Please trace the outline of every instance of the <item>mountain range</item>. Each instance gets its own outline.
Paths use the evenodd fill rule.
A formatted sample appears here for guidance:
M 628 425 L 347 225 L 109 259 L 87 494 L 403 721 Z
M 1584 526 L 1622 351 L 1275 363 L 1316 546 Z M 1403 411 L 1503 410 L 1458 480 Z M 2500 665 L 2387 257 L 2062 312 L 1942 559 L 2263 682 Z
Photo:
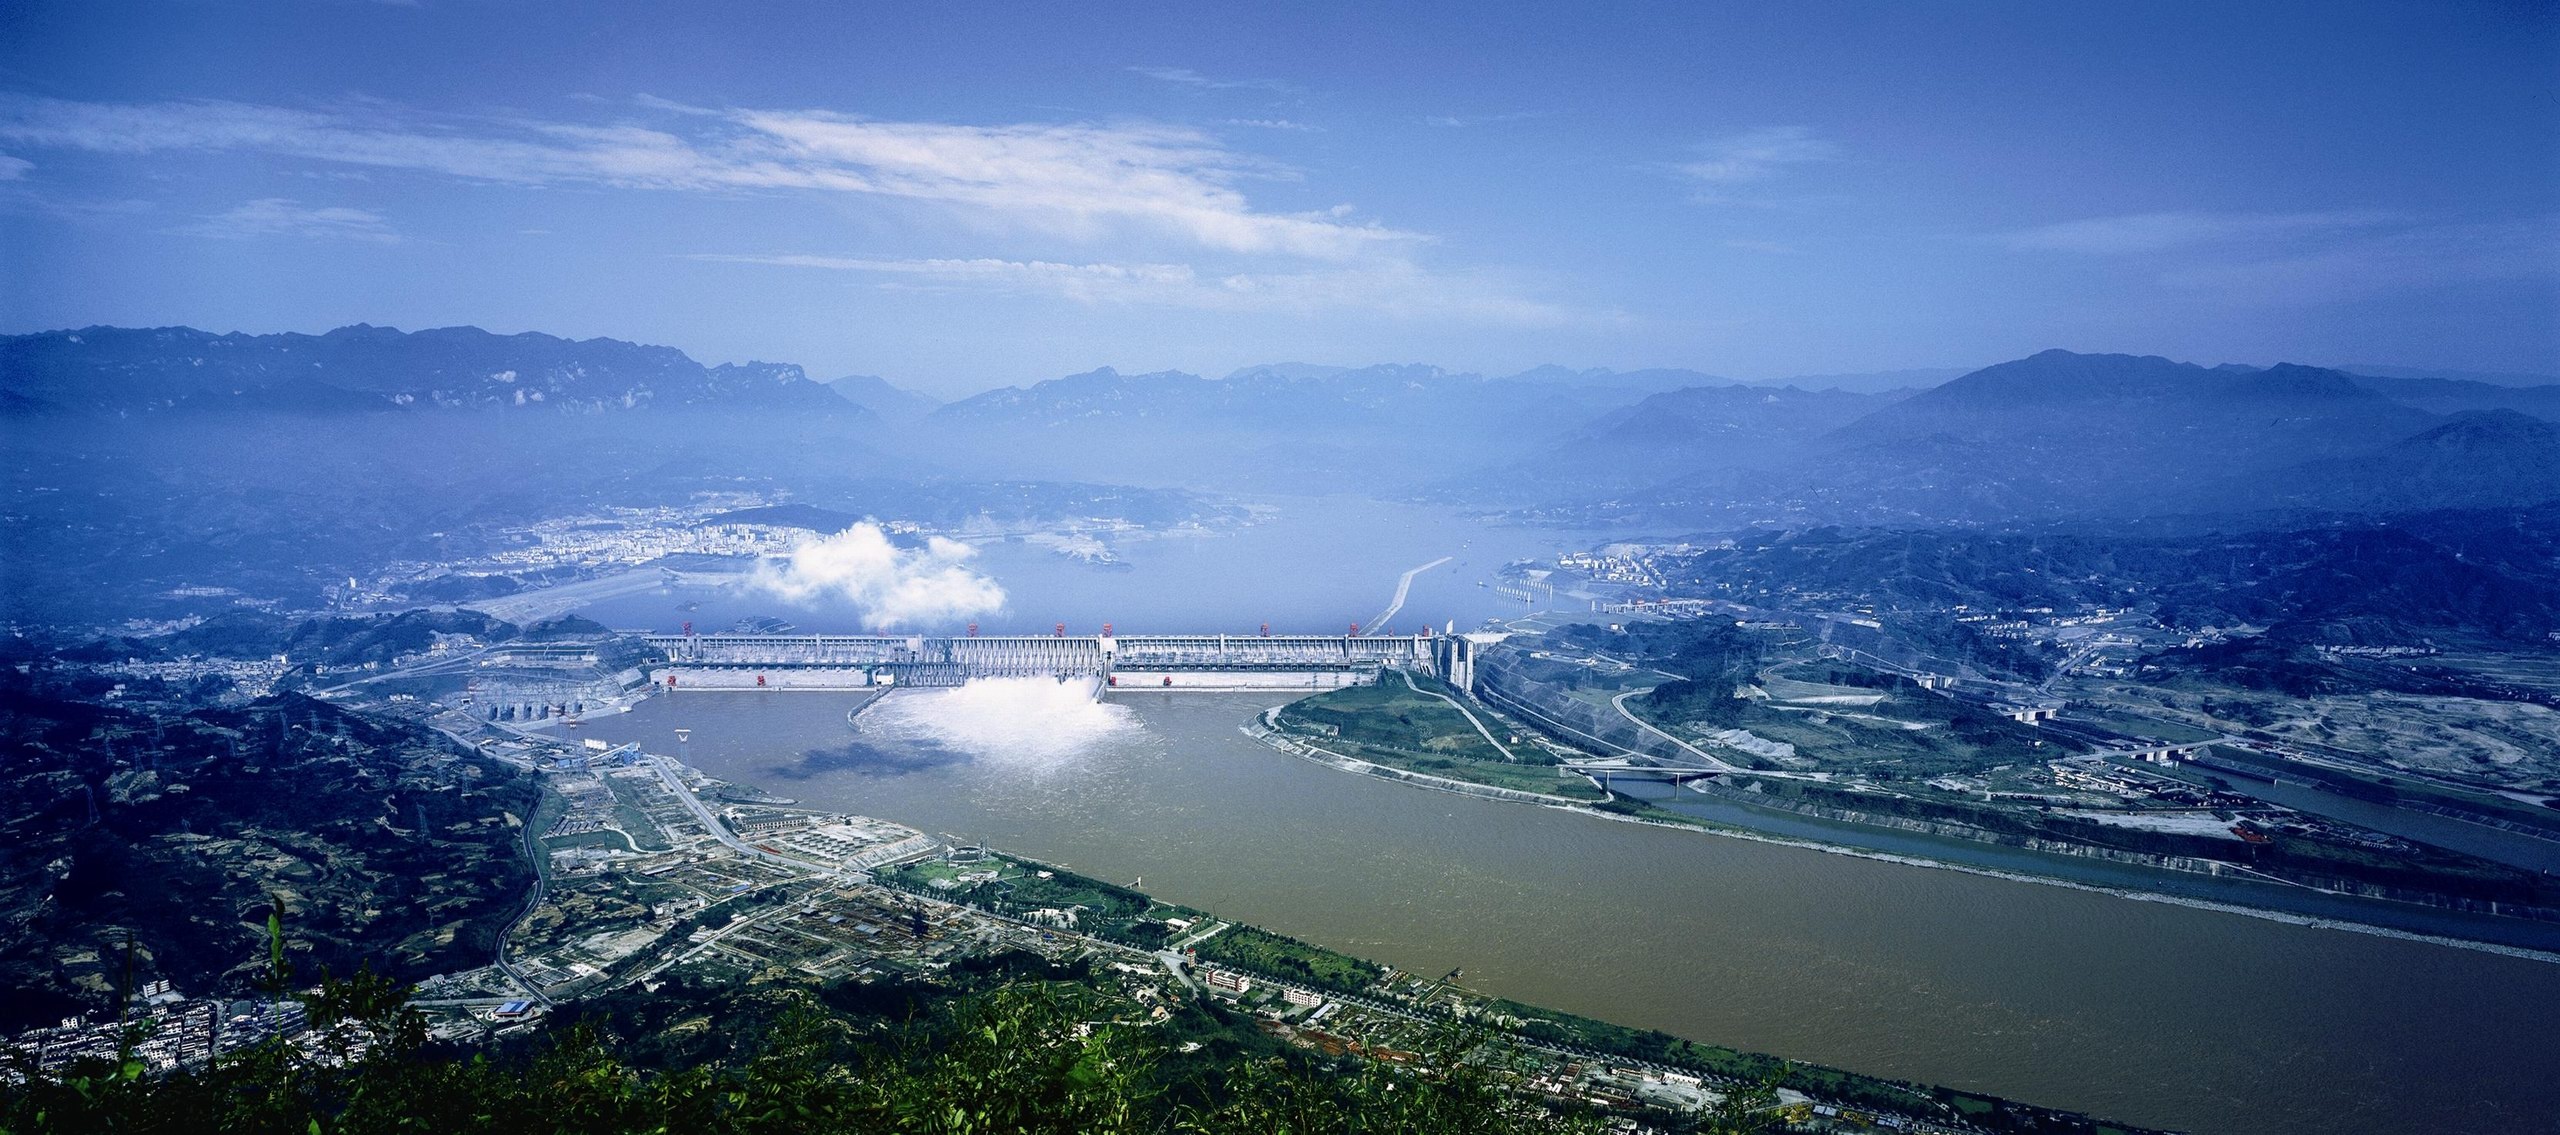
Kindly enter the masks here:
M 2472 377 L 2371 375 L 2293 364 L 2209 367 L 2157 357 L 2052 351 L 1947 377 L 1939 370 L 1827 376 L 1797 385 L 1746 384 L 1692 370 L 1536 369 L 1495 377 L 1411 363 L 1353 367 L 1275 362 L 1213 378 L 1177 371 L 1124 374 L 1109 367 L 943 403 L 870 375 L 814 383 L 797 365 L 753 362 L 707 366 L 672 348 L 457 327 L 411 332 L 357 324 L 323 334 L 221 335 L 184 328 L 94 328 L 0 337 L 0 411 L 17 418 L 192 420 L 206 414 L 362 415 L 387 421 L 440 410 L 494 413 L 530 424 L 569 415 L 592 421 L 684 409 L 640 444 L 663 447 L 662 431 L 705 431 L 685 450 L 703 478 L 768 460 L 717 439 L 707 412 L 797 443 L 808 461 L 910 463 L 929 477 L 951 473 L 1167 486 L 1420 495 L 1582 519 L 1974 522 L 2046 516 L 2190 515 L 2280 509 L 2362 511 L 2526 504 L 2560 497 L 2560 385 L 2508 385 Z
M 1801 433 L 1792 442 L 1766 426 L 1750 431 L 1763 450 L 1750 463 L 1721 466 L 1695 460 L 1633 498 L 1636 511 L 1766 510 L 1781 502 L 1816 519 L 1970 521 L 2069 515 L 2124 516 L 2316 508 L 2352 511 L 2528 504 L 2560 497 L 2560 453 L 2547 434 L 2560 388 L 2507 388 L 2469 382 L 2411 385 L 2300 365 L 2207 367 L 2150 356 L 2085 355 L 2056 350 L 1982 369 L 1906 397 L 1878 396 L 1872 409 L 1834 427 Z M 1718 429 L 1746 429 L 1747 418 L 1729 406 L 1702 423 L 1668 412 L 1683 393 L 1624 416 L 1577 445 L 1596 460 L 1623 453 L 1636 470 L 1659 467 L 1666 432 L 1688 444 L 1703 444 Z M 2446 399 L 2466 412 L 2454 417 L 2394 396 L 2415 391 L 2423 402 Z
M 0 337 L 0 408 L 15 414 L 184 415 L 212 411 L 324 413 L 493 409 L 585 413 L 696 406 L 765 409 L 852 416 L 863 413 L 791 364 L 753 362 L 705 367 L 676 349 L 605 339 L 571 340 L 535 333 L 500 336 L 471 326 L 408 332 L 359 324 L 321 334 L 219 335 L 182 327 L 139 329 L 99 327 Z

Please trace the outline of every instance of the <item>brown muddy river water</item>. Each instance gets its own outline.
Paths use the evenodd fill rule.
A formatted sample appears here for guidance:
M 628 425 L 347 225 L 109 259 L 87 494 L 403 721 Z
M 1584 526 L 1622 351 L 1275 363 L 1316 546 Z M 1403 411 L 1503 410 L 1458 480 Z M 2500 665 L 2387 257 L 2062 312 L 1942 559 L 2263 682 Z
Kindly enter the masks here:
M 693 765 L 816 806 L 855 811 L 1020 852 L 1368 958 L 1427 973 L 1463 965 L 1469 986 L 1524 1001 L 1733 1046 L 2198 1132 L 2494 1132 L 2560 1130 L 2559 964 L 2064 888 L 1642 826 L 1421 790 L 1330 770 L 1262 748 L 1236 729 L 1268 701 L 1241 695 L 1143 695 L 1099 707 L 1033 689 L 901 692 L 848 728 L 845 694 L 694 694 L 656 698 L 629 714 L 590 720 L 584 734 L 674 752 L 673 728 L 690 727 Z

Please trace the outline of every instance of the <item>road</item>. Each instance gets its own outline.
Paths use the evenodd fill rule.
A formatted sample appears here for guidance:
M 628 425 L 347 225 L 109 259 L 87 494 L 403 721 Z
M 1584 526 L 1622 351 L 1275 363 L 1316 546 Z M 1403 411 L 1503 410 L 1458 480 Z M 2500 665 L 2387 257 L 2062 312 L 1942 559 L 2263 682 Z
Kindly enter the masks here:
M 668 789 L 695 817 L 711 836 L 730 849 L 744 856 L 819 874 L 831 873 L 835 868 L 773 853 L 745 842 L 734 835 L 682 780 L 677 763 L 672 758 L 650 755 L 645 758 L 656 771 Z
M 535 816 L 526 818 L 522 826 L 524 849 L 535 876 L 528 898 L 523 906 L 498 933 L 495 940 L 494 966 L 546 1009 L 554 1004 L 540 989 L 513 969 L 506 955 L 508 942 L 515 928 L 538 907 L 544 895 L 546 864 L 535 841 L 534 821 L 538 816 L 538 808 Z
M 1438 559 L 1411 569 L 1401 575 L 1390 604 L 1365 628 L 1370 635 L 1381 634 L 1392 618 L 1399 613 L 1409 596 L 1411 586 L 1416 576 L 1423 572 L 1450 562 L 1454 557 L 1444 556 Z
M 1502 742 L 1463 704 L 1445 695 L 1423 689 L 1414 685 L 1409 674 L 1399 670 L 1398 675 L 1413 692 L 1437 698 L 1448 704 L 1466 718 L 1482 737 L 1508 760 L 1517 761 L 1517 755 Z
M 1639 693 L 1649 693 L 1649 690 L 1630 690 L 1614 696 L 1610 701 L 1620 714 L 1643 731 L 1671 743 L 1705 763 L 1710 769 L 1720 772 L 1739 772 L 1744 770 L 1709 754 L 1645 721 L 1628 709 L 1624 703 L 1626 699 Z

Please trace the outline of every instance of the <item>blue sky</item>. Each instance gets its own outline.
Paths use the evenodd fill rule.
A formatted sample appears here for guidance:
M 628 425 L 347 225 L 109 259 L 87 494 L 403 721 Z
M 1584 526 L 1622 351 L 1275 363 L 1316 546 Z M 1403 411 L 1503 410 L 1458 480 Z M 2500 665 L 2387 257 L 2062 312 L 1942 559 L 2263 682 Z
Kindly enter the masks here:
M 1462 369 L 1679 366 L 1744 377 L 1990 363 L 2054 346 L 2260 363 L 2287 360 L 2560 372 L 2560 16 L 2551 4 L 1270 5 L 709 5 L 462 2 L 0 3 L 0 330 L 169 323 L 252 331 L 459 324 L 671 343 L 707 360 L 800 361 L 819 377 L 870 372 L 946 395 L 1107 365 L 1219 372 L 1256 361 L 1429 362 Z

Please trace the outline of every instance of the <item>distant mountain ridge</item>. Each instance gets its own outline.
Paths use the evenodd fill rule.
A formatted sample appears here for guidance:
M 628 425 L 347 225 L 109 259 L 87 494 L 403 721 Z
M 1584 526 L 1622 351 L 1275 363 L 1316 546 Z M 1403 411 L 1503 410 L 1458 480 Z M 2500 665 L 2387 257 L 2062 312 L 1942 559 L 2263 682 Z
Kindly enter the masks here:
M 321 334 L 216 334 L 185 327 L 130 329 L 99 327 L 0 337 L 0 391 L 11 414 L 165 415 L 225 411 L 312 413 L 514 410 L 586 413 L 701 406 L 784 409 L 858 416 L 863 412 L 809 379 L 797 365 L 754 362 L 706 367 L 676 349 L 606 339 L 570 340 L 537 333 L 498 335 L 471 326 L 408 331 L 359 324 Z
M 2058 350 L 1988 367 L 1898 402 L 1833 432 L 1817 446 L 1815 482 L 1847 492 L 1860 491 L 1927 511 L 1990 512 L 2144 508 L 2221 478 L 2368 452 L 2428 428 L 2437 416 L 2372 392 L 2341 372 L 2287 364 L 2260 370 L 2208 368 L 2152 356 L 2082 355 Z
M 1254 432 L 1420 429 L 1466 432 L 1513 427 L 1551 430 L 1640 398 L 1644 392 L 1586 383 L 1550 383 L 1521 377 L 1493 378 L 1418 364 L 1383 364 L 1359 368 L 1274 364 L 1244 368 L 1216 380 L 1177 370 L 1125 375 L 1109 367 L 1032 384 L 989 391 L 945 405 L 930 416 L 946 425 L 1040 429 L 1174 422 Z
M 897 385 L 877 376 L 853 375 L 834 380 L 824 384 L 838 395 L 891 422 L 910 422 L 921 418 L 944 404 L 940 399 Z
M 2549 410 L 2560 388 L 2500 387 L 2462 380 L 2381 379 L 2297 364 L 2204 366 L 2152 356 L 2084 354 L 2054 350 L 1972 371 L 1928 389 L 1879 397 L 1828 391 L 1830 405 L 1754 403 L 1754 388 L 1695 389 L 1657 396 L 1606 418 L 1538 463 L 1549 469 L 1539 513 L 1568 509 L 1574 493 L 1610 498 L 1593 506 L 1614 516 L 1759 517 L 1873 523 L 1983 522 L 2036 517 L 2129 517 L 2313 510 L 2368 512 L 2511 506 L 2560 499 L 2560 426 L 2531 414 Z M 1534 482 L 1522 468 L 1498 478 L 1506 488 Z M 1650 486 L 1629 491 L 1627 480 L 1654 469 Z
M 817 424 L 836 433 L 807 459 L 838 470 L 857 460 L 897 460 L 1030 481 L 1087 479 L 1156 487 L 1395 491 L 1561 515 L 1830 518 L 1852 522 L 1973 522 L 2037 516 L 2162 516 L 2277 509 L 2457 508 L 2547 500 L 2560 468 L 2541 426 L 2560 420 L 2560 386 L 2508 386 L 2465 378 L 2375 376 L 2294 364 L 2205 366 L 2158 357 L 2051 350 L 1933 382 L 1938 371 L 1879 372 L 1820 388 L 1744 384 L 1693 370 L 1542 367 L 1497 377 L 1414 363 L 1352 367 L 1290 362 L 1246 366 L 1217 379 L 1174 370 L 1128 375 L 1108 367 L 943 403 L 872 376 L 816 383 L 790 363 L 701 364 L 674 348 L 455 327 L 411 332 L 357 324 L 323 334 L 223 335 L 186 328 L 98 328 L 0 337 L 0 413 L 17 418 L 192 420 L 198 414 L 397 417 L 467 411 L 535 424 L 550 416 L 633 415 L 690 443 L 712 411 L 753 432 Z M 669 449 L 669 459 L 710 478 L 782 453 L 732 445 Z
M 2449 421 L 2371 452 L 2314 462 L 2257 476 L 2250 484 L 2231 486 L 2228 492 L 2261 494 L 2274 506 L 2356 510 L 2412 511 L 2510 504 L 2529 507 L 2560 499 L 2560 425 L 2510 409 L 2463 412 Z

